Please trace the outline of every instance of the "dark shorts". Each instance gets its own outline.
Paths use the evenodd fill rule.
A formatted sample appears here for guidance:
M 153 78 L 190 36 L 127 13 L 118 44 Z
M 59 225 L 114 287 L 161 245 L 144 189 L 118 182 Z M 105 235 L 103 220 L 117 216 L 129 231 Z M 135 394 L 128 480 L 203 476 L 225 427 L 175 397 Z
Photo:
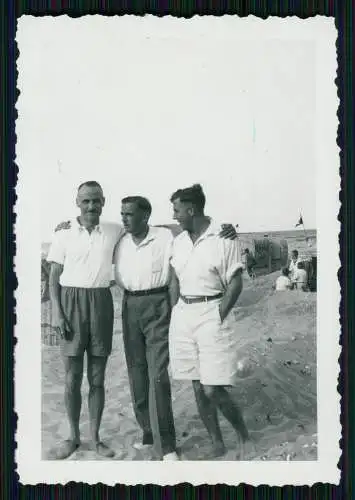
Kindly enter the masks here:
M 111 353 L 112 347 L 114 312 L 112 295 L 109 288 L 89 288 L 61 287 L 61 303 L 63 312 L 71 328 L 71 333 L 67 334 L 67 338 L 61 342 L 62 354 L 66 356 L 81 356 L 86 351 L 93 356 L 107 356 Z

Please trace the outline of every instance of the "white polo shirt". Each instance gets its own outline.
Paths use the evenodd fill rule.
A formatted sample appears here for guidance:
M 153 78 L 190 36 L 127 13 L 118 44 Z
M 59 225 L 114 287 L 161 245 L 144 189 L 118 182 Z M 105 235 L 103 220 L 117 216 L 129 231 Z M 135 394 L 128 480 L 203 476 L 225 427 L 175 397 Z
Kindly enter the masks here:
M 69 287 L 90 288 L 100 288 L 109 286 L 112 275 L 112 260 L 115 247 L 120 238 L 124 233 L 123 227 L 118 224 L 105 222 L 101 222 L 90 233 L 74 219 L 72 220 L 70 229 L 61 230 L 54 233 L 50 249 L 46 260 L 50 262 L 55 262 L 63 265 L 63 271 L 60 277 L 60 285 Z
M 307 273 L 305 269 L 296 269 L 294 272 L 292 281 L 301 287 L 302 285 L 306 285 L 307 283 Z
M 298 258 L 295 262 L 291 259 L 289 266 L 290 279 L 292 280 L 294 276 L 295 271 L 298 269 L 298 263 L 301 262 L 300 258 Z
M 149 227 L 148 233 L 144 240 L 137 245 L 133 240 L 132 235 L 127 233 L 121 240 L 115 252 L 114 258 L 116 283 L 122 288 L 131 291 L 148 290 L 165 286 L 169 283 L 170 271 L 170 258 L 172 249 L 173 237 L 171 231 L 165 228 L 153 227 Z
M 281 275 L 281 276 L 278 277 L 276 281 L 276 291 L 285 291 L 291 288 L 291 280 L 286 276 Z
M 221 230 L 221 226 L 211 220 L 210 225 L 194 244 L 187 231 L 184 231 L 174 239 L 171 263 L 179 280 L 181 295 L 188 296 L 202 296 L 215 295 L 225 290 L 235 272 L 239 269 L 243 269 L 240 245 L 237 239 L 233 240 L 221 238 L 219 234 Z

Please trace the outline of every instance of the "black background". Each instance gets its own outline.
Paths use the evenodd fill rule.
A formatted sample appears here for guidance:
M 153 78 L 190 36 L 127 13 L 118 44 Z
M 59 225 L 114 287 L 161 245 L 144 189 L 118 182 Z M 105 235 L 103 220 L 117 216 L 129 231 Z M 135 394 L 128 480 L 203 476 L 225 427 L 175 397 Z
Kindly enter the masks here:
M 131 1 L 105 0 L 89 1 L 51 0 L 25 1 L 1 0 L 1 34 L 0 101 L 1 133 L 0 152 L 1 156 L 0 209 L 1 220 L 0 317 L 0 376 L 1 398 L 0 421 L 0 499 L 48 499 L 62 500 L 66 499 L 157 498 L 181 499 L 192 498 L 229 498 L 237 500 L 262 499 L 320 499 L 355 499 L 354 476 L 355 464 L 354 458 L 355 388 L 355 344 L 354 319 L 355 301 L 354 250 L 355 220 L 354 131 L 354 82 L 353 78 L 354 52 L 353 26 L 355 22 L 353 0 L 333 1 L 300 0 L 213 1 Z M 23 14 L 40 15 L 56 15 L 65 14 L 75 17 L 90 14 L 119 15 L 127 14 L 190 17 L 196 14 L 205 15 L 237 14 L 241 16 L 254 15 L 261 18 L 272 16 L 296 16 L 303 18 L 319 15 L 334 17 L 338 33 L 337 47 L 338 65 L 337 84 L 340 101 L 339 111 L 338 144 L 341 150 L 341 207 L 339 218 L 341 222 L 340 247 L 341 267 L 339 274 L 342 291 L 340 310 L 342 333 L 341 375 L 339 379 L 339 391 L 342 396 L 342 456 L 339 465 L 342 471 L 341 485 L 317 484 L 311 487 L 298 487 L 286 486 L 282 488 L 264 486 L 254 487 L 243 485 L 232 487 L 222 485 L 193 487 L 186 484 L 173 487 L 143 486 L 127 487 L 120 485 L 110 487 L 100 484 L 91 486 L 81 484 L 24 486 L 20 484 L 14 459 L 15 446 L 16 416 L 14 412 L 14 357 L 13 353 L 15 344 L 14 325 L 16 321 L 14 291 L 18 285 L 12 264 L 17 245 L 13 234 L 15 193 L 17 167 L 15 162 L 16 78 L 16 66 L 17 48 L 15 43 L 16 19 Z M 137 473 L 137 485 L 139 481 L 139 467 Z

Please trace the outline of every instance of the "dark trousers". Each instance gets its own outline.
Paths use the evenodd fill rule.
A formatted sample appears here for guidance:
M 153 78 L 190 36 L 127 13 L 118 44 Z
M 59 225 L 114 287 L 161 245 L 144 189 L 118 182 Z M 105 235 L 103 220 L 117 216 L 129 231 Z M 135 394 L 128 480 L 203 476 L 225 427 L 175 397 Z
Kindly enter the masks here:
M 134 410 L 138 423 L 143 431 L 143 442 L 148 444 L 153 442 L 162 455 L 176 450 L 176 440 L 172 409 L 170 380 L 168 374 L 169 355 L 168 336 L 171 311 L 169 296 L 167 292 L 142 296 L 124 295 L 122 312 L 123 336 L 131 393 Z

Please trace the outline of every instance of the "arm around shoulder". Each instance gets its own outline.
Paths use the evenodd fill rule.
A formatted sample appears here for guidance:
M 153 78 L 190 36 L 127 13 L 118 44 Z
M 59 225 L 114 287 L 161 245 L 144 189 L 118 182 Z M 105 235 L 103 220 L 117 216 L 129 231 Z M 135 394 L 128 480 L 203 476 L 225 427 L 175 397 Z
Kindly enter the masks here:
M 56 262 L 51 262 L 51 265 L 49 277 L 49 287 L 51 302 L 52 300 L 53 314 L 56 315 L 62 313 L 60 301 L 60 277 L 63 271 L 63 265 Z

